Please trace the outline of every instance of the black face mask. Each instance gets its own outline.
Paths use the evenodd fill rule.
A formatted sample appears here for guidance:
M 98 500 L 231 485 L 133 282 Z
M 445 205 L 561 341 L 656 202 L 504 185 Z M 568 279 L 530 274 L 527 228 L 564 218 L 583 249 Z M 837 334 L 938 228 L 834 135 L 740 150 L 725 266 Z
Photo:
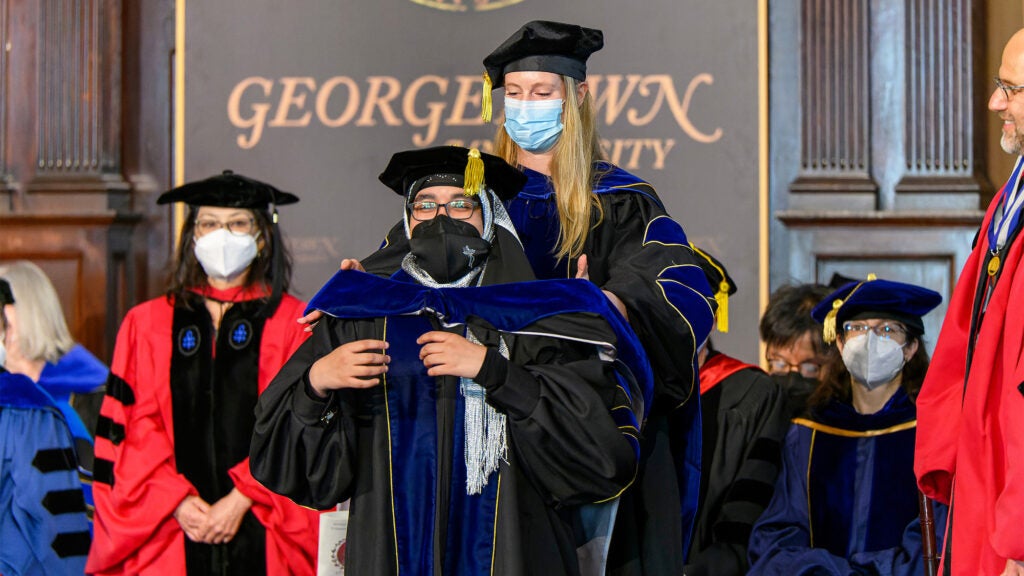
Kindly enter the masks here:
M 772 374 L 769 376 L 783 388 L 788 398 L 787 404 L 789 408 L 791 416 L 795 417 L 802 415 L 807 407 L 807 401 L 810 396 L 819 385 L 819 381 L 816 379 L 806 378 L 798 372 L 793 371 L 791 372 L 776 374 Z
M 417 265 L 438 283 L 445 284 L 453 282 L 466 275 L 470 270 L 483 264 L 489 252 L 489 243 L 482 239 L 477 229 L 467 221 L 454 220 L 442 213 L 431 220 L 418 224 L 413 230 L 409 241 L 410 251 L 416 258 Z

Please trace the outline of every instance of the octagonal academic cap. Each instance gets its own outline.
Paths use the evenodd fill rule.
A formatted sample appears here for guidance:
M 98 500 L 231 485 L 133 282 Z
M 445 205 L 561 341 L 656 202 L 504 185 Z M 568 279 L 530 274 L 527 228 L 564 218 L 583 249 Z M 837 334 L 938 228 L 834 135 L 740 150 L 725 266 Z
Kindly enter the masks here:
M 379 176 L 380 181 L 397 193 L 411 200 L 417 191 L 427 187 L 441 185 L 462 187 L 467 195 L 479 194 L 482 186 L 493 190 L 498 197 L 504 200 L 514 197 L 525 185 L 526 176 L 499 157 L 459 146 L 440 146 L 395 153 L 385 169 Z
M 836 327 L 848 320 L 869 318 L 890 319 L 903 323 L 913 335 L 918 336 L 924 333 L 923 316 L 938 306 L 943 300 L 938 292 L 916 285 L 881 279 L 877 279 L 872 273 L 866 281 L 848 283 L 825 298 L 812 311 L 811 316 L 824 325 L 824 338 L 826 342 L 834 342 L 837 331 Z
M 698 258 L 698 264 L 704 273 L 709 284 L 714 291 L 715 297 L 718 307 L 716 312 L 717 326 L 718 330 L 724 333 L 728 331 L 729 320 L 728 315 L 728 298 L 737 291 L 737 287 L 725 269 L 723 264 L 708 253 L 691 243 L 690 246 Z
M 269 184 L 237 174 L 228 169 L 221 174 L 204 179 L 187 183 L 163 193 L 157 200 L 158 204 L 181 202 L 196 206 L 209 206 L 266 210 L 270 207 L 295 203 L 299 200 L 295 195 L 280 190 Z
M 581 81 L 586 79 L 586 62 L 590 55 L 604 47 L 603 34 L 601 30 L 557 22 L 536 20 L 525 24 L 483 60 L 485 70 L 483 96 L 483 116 L 485 121 L 490 121 L 491 110 L 490 95 L 492 89 L 503 86 L 505 74 L 518 71 L 539 71 L 568 76 Z

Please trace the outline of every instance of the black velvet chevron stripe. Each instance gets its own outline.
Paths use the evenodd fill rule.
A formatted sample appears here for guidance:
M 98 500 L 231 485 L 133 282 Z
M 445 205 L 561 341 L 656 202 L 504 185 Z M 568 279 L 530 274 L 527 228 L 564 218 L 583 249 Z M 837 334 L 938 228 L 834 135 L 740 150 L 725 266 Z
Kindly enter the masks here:
M 123 425 L 115 422 L 108 417 L 101 415 L 97 419 L 96 433 L 96 437 L 105 438 L 111 441 L 115 446 L 120 444 L 125 439 L 125 429 Z
M 124 406 L 132 406 L 135 402 L 134 394 L 130 386 L 124 380 L 112 373 L 110 373 L 108 380 L 106 390 L 107 395 L 117 400 Z
M 768 462 L 772 464 L 779 465 L 781 461 L 781 446 L 779 442 L 773 439 L 761 437 L 757 439 L 751 449 L 749 458 Z
M 57 535 L 51 545 L 52 548 L 60 558 L 65 558 L 75 556 L 83 556 L 87 555 L 90 547 L 91 537 L 88 531 L 77 532 L 61 533 Z
M 719 541 L 747 546 L 752 530 L 752 524 L 739 522 L 727 521 L 719 521 L 714 526 L 714 532 L 716 537 Z
M 730 489 L 725 502 L 749 502 L 762 507 L 766 507 L 770 501 L 774 491 L 774 486 L 761 481 L 749 479 L 738 479 Z
M 94 462 L 93 477 L 95 482 L 103 483 L 113 487 L 114 485 L 113 462 L 102 458 L 96 458 Z
M 58 471 L 76 470 L 77 466 L 74 450 L 71 448 L 55 448 L 53 449 L 45 449 L 37 451 L 32 463 L 35 468 L 43 473 Z
M 42 501 L 42 506 L 53 515 L 77 512 L 85 512 L 86 508 L 85 502 L 82 490 L 78 489 L 71 489 L 47 492 Z

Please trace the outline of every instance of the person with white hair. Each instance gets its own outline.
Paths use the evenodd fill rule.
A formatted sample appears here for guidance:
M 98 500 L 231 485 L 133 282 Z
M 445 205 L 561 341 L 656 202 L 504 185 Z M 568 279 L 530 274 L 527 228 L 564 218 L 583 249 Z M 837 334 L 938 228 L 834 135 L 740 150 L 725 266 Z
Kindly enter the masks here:
M 10 372 L 23 374 L 35 382 L 52 397 L 61 411 L 74 439 L 80 477 L 87 505 L 91 508 L 93 504 L 92 491 L 93 446 L 99 410 L 109 371 L 106 365 L 82 345 L 75 342 L 71 335 L 56 290 L 45 272 L 33 262 L 21 260 L 0 266 L 0 278 L 8 282 L 16 303 L 11 308 L 8 320 L 10 324 L 8 334 L 6 368 Z
M 66 424 L 52 397 L 25 375 L 8 372 L 3 367 L 6 348 L 12 336 L 9 320 L 15 313 L 15 299 L 8 281 L 0 278 L 0 542 L 0 573 L 9 576 L 35 575 L 74 576 L 83 574 L 91 539 L 83 494 L 77 475 L 73 440 Z

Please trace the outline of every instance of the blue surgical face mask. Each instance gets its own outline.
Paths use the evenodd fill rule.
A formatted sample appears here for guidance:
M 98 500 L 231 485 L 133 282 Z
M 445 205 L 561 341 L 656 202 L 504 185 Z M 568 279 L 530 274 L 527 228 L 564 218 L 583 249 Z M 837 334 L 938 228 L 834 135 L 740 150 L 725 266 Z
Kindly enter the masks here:
M 515 143 L 528 152 L 539 153 L 549 150 L 557 141 L 563 129 L 561 118 L 563 99 L 543 100 L 518 100 L 505 96 L 505 119 L 504 126 L 507 133 Z

